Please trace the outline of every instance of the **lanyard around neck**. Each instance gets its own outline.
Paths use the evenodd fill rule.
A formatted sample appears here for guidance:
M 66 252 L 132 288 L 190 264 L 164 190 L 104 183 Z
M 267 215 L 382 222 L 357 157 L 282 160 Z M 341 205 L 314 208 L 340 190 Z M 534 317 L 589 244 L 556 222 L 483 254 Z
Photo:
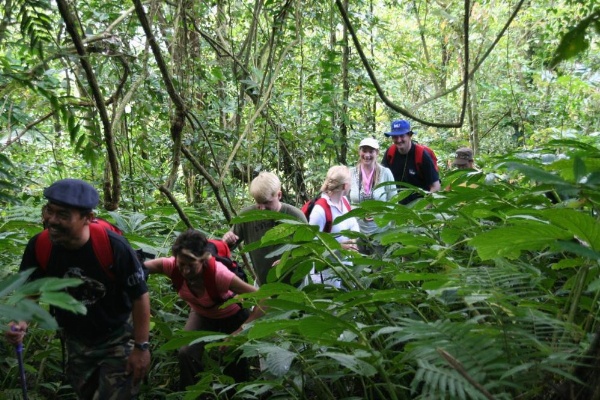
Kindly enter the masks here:
M 371 191 L 371 186 L 372 179 L 375 169 L 374 167 L 368 175 L 368 177 L 365 173 L 364 168 L 361 167 L 362 182 L 364 193 L 367 195 L 369 195 Z

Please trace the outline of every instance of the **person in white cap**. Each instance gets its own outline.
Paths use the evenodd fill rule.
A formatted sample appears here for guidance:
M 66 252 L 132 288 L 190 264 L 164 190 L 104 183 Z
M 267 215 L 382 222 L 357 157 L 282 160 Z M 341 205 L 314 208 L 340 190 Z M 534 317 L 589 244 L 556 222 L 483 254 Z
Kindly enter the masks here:
M 378 163 L 379 151 L 379 144 L 377 140 L 373 138 L 367 137 L 362 140 L 358 147 L 359 160 L 356 166 L 350 169 L 351 177 L 351 187 L 349 197 L 351 203 L 357 205 L 366 200 L 373 200 L 390 201 L 397 194 L 397 187 L 392 184 L 376 187 L 380 184 L 386 182 L 394 182 L 394 177 L 390 169 L 385 167 Z M 358 220 L 361 233 L 368 235 L 372 235 L 385 230 L 385 227 L 378 227 L 373 218 L 367 217 Z M 372 243 L 363 243 L 362 240 L 359 244 L 359 251 L 364 254 L 371 254 L 376 250 L 383 250 L 379 245 Z

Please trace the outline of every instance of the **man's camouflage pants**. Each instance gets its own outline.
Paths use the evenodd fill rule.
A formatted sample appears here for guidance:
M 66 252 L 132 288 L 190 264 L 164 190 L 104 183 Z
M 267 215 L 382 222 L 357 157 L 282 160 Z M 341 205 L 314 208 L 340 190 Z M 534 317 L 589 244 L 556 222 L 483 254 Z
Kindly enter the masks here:
M 133 374 L 126 375 L 127 359 L 133 348 L 133 342 L 130 331 L 126 329 L 110 336 L 106 339 L 94 345 L 66 338 L 66 345 L 68 358 L 67 365 L 67 375 L 75 391 L 80 399 L 91 400 L 128 400 L 134 398 L 139 391 L 139 385 L 133 387 Z

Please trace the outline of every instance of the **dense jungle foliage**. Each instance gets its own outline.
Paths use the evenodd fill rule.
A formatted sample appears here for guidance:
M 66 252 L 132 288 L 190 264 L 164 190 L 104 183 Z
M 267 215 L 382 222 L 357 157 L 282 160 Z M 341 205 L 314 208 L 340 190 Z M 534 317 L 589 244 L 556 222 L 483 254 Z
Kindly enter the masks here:
M 403 117 L 414 123 L 415 139 L 435 149 L 441 162 L 444 189 L 408 207 L 392 202 L 364 202 L 348 216 L 369 216 L 392 227 L 377 238 L 387 247 L 384 255 L 372 258 L 345 251 L 352 267 L 331 256 L 340 247 L 335 239 L 305 224 L 285 219 L 261 241 L 284 245 L 275 275 L 300 280 L 313 266 L 334 268 L 347 290 L 310 285 L 302 289 L 276 282 L 265 284 L 255 294 L 243 296 L 249 305 L 265 300 L 270 312 L 235 338 L 181 330 L 189 312 L 164 278 L 149 278 L 152 307 L 152 367 L 143 388 L 142 399 L 221 397 L 235 384 L 212 362 L 193 390 L 177 392 L 176 348 L 193 340 L 205 340 L 217 354 L 219 345 L 239 349 L 253 364 L 252 381 L 235 386 L 235 398 L 326 399 L 600 399 L 599 275 L 600 245 L 600 136 L 599 10 L 593 1 L 525 2 L 411 2 L 283 1 L 151 2 L 4 0 L 0 25 L 0 124 L 0 325 L 21 317 L 38 321 L 26 337 L 24 355 L 30 399 L 75 398 L 63 379 L 62 352 L 54 321 L 45 310 L 51 304 L 75 310 L 81 307 L 62 291 L 77 281 L 49 280 L 27 283 L 27 276 L 16 272 L 26 241 L 41 229 L 42 189 L 58 178 L 75 177 L 91 181 L 103 194 L 98 213 L 118 225 L 133 246 L 158 256 L 167 255 L 176 235 L 190 225 L 220 238 L 233 222 L 254 218 L 283 218 L 267 211 L 236 218 L 236 211 L 251 202 L 246 187 L 256 172 L 269 169 L 281 177 L 286 202 L 299 206 L 318 190 L 329 165 L 357 163 L 356 143 L 370 135 L 383 145 L 390 120 Z M 0 340 L 0 399 L 22 398 L 14 349 Z M 448 166 L 455 148 L 467 145 L 475 149 L 477 171 L 452 171 Z M 27 298 L 40 295 L 40 306 Z

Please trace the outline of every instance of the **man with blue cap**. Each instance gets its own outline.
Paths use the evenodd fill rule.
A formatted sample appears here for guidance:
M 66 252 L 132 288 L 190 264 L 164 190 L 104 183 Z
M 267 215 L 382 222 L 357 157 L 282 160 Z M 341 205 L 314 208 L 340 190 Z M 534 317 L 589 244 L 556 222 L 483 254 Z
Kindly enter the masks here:
M 150 364 L 149 337 L 150 306 L 147 286 L 143 277 L 142 267 L 133 250 L 125 238 L 113 232 L 105 231 L 106 251 L 112 252 L 109 266 L 105 266 L 97 253 L 98 243 L 102 241 L 97 233 L 99 228 L 104 235 L 104 228 L 90 227 L 94 218 L 93 210 L 99 202 L 98 191 L 88 183 L 77 179 L 63 179 L 54 183 L 44 190 L 44 197 L 49 201 L 43 208 L 44 231 L 29 240 L 21 262 L 20 270 L 36 268 L 30 279 L 49 277 L 68 278 L 77 277 L 84 282 L 79 286 L 69 289 L 69 293 L 87 307 L 87 313 L 83 315 L 56 308 L 51 309 L 61 329 L 67 350 L 67 375 L 79 399 L 134 399 Z M 22 342 L 28 325 L 26 321 L 10 323 L 12 329 L 5 333 L 7 340 L 14 345 Z
M 405 120 L 396 120 L 391 123 L 391 131 L 384 134 L 392 139 L 393 145 L 386 151 L 381 164 L 392 171 L 396 182 L 403 182 L 420 188 L 429 192 L 435 192 L 439 191 L 441 186 L 437 169 L 434 161 L 424 146 L 412 142 L 412 137 L 413 133 L 409 122 Z M 420 194 L 415 192 L 403 199 L 400 204 L 408 204 L 420 197 Z

